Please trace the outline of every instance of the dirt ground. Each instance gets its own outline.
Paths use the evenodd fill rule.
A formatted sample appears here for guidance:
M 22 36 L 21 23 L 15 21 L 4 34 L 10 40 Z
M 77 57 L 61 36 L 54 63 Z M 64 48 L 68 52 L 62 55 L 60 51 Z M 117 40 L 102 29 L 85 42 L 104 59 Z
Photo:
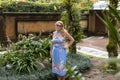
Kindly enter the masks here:
M 103 36 L 92 36 L 87 38 L 86 38 L 82 40 L 83 41 L 77 44 L 78 45 L 88 47 L 94 48 L 97 49 L 104 51 L 106 51 L 106 46 L 108 42 L 108 38 Z
M 116 78 L 115 74 L 111 73 L 110 73 L 106 71 L 105 71 L 104 67 L 105 69 L 105 65 L 107 65 L 107 60 L 103 59 L 96 58 L 94 57 L 90 57 L 91 63 L 92 61 L 93 66 L 90 70 L 85 72 L 83 75 L 84 78 L 85 76 L 85 80 L 116 80 L 120 80 L 120 78 L 118 79 L 116 79 Z M 89 47 L 101 50 L 106 51 L 106 46 L 108 39 L 107 37 L 99 36 L 96 37 L 94 36 L 83 40 L 82 42 L 78 43 L 78 45 L 83 46 Z
M 90 70 L 85 72 L 83 75 L 84 78 L 85 76 L 85 80 L 116 80 L 116 78 L 115 74 L 111 73 L 110 73 L 106 71 L 105 70 L 104 68 L 107 63 L 107 60 L 99 59 L 94 57 L 90 57 L 91 63 L 92 61 L 93 66 Z M 120 80 L 120 78 L 118 79 L 119 80 Z

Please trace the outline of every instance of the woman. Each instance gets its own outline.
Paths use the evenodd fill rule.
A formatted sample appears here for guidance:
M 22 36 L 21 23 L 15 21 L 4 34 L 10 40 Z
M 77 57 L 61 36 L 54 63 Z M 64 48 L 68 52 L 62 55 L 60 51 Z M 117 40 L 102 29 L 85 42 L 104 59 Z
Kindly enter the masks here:
M 53 36 L 52 43 L 51 47 L 50 54 L 52 58 L 52 72 L 58 75 L 58 80 L 65 80 L 65 77 L 64 77 L 66 73 L 66 66 L 65 68 L 66 62 L 66 49 L 70 47 L 74 41 L 73 37 L 68 33 L 66 29 L 64 29 L 64 25 L 62 21 L 57 21 L 55 24 L 56 31 L 53 32 Z M 70 42 L 66 43 L 66 39 L 70 40 L 68 41 Z

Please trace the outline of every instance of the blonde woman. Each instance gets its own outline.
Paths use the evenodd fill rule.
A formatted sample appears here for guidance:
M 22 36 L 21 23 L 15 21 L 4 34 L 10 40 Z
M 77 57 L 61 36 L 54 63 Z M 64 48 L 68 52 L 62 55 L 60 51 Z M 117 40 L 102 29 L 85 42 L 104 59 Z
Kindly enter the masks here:
M 58 75 L 58 80 L 65 80 L 66 70 L 66 66 L 65 68 L 66 62 L 66 49 L 70 47 L 74 41 L 74 38 L 68 33 L 66 29 L 64 29 L 64 25 L 62 21 L 57 21 L 55 24 L 56 31 L 53 32 L 53 35 L 51 48 L 50 53 L 52 60 L 52 72 Z M 66 43 L 66 40 L 68 40 L 70 41 Z

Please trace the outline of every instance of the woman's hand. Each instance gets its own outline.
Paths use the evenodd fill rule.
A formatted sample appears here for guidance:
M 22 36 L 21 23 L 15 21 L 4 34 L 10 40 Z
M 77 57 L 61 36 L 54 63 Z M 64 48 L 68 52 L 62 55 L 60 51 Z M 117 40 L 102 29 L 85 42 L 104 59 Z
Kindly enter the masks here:
M 52 59 L 52 54 L 50 50 L 50 56 Z
M 66 42 L 63 46 L 63 48 L 67 49 L 68 47 L 69 49 L 69 46 Z

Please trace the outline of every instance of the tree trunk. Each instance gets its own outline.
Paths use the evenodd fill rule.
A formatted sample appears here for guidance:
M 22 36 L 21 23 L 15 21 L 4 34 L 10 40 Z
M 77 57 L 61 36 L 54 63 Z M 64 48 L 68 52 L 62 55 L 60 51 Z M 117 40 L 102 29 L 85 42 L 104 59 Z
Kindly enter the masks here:
M 116 41 L 113 41 L 115 40 L 109 37 L 109 41 L 107 46 L 106 46 L 108 53 L 109 58 L 117 58 L 118 54 L 118 50 L 117 52 L 118 49 Z M 117 63 L 115 62 L 110 62 L 109 61 L 108 66 L 109 64 L 108 69 L 112 69 L 116 70 L 117 68 Z
M 118 48 L 117 45 L 118 47 L 117 43 L 111 35 L 110 31 L 109 33 L 108 31 L 108 35 L 109 39 L 108 37 L 109 40 L 107 45 L 106 48 L 107 49 L 109 58 L 117 58 L 118 54 L 118 50 L 117 52 Z M 116 23 L 117 22 L 115 18 L 115 17 L 110 14 L 111 13 L 111 9 L 109 9 L 109 15 L 111 23 L 114 25 L 114 29 L 116 25 Z M 115 62 L 109 62 L 108 65 L 109 65 L 108 68 L 111 69 L 117 69 L 117 63 Z M 114 7 L 116 10 L 118 9 L 116 9 L 118 4 L 118 0 L 110 0 L 110 6 Z M 117 32 L 117 31 L 116 30 L 116 32 Z

